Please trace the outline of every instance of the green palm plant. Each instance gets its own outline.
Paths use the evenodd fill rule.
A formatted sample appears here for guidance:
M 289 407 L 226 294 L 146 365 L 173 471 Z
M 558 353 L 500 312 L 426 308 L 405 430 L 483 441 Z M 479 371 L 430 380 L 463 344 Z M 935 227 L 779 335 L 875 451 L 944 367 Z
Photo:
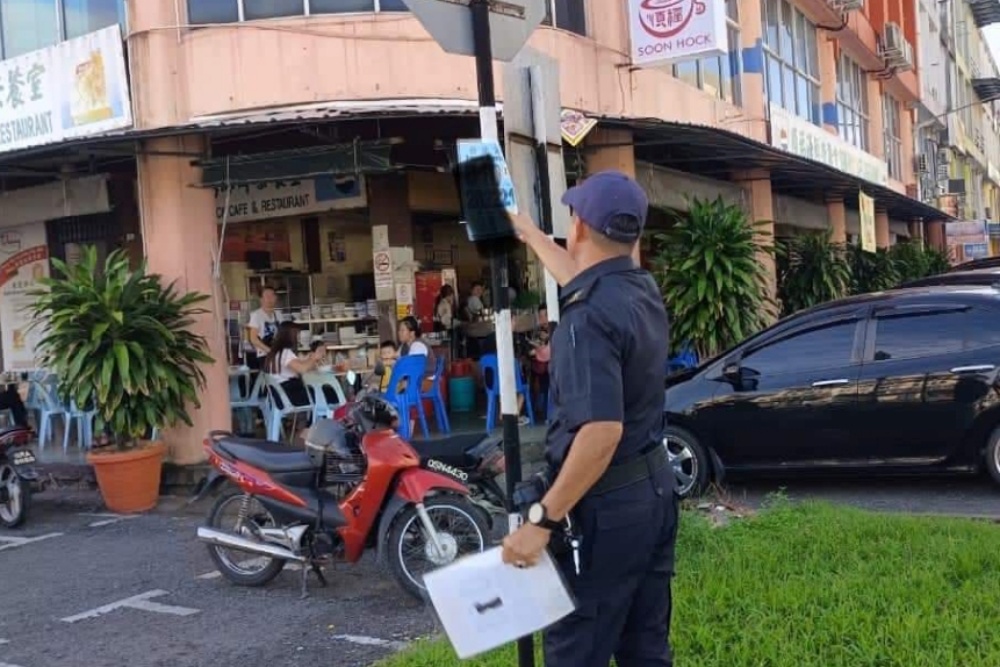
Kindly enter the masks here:
M 667 231 L 654 235 L 655 250 L 652 257 L 652 265 L 671 319 L 671 348 L 676 351 L 690 345 L 702 359 L 714 356 L 762 328 L 770 318 L 773 304 L 767 293 L 767 272 L 760 260 L 763 254 L 771 251 L 766 235 L 749 222 L 740 206 L 728 204 L 720 197 L 714 200 L 690 199 L 688 213 L 675 215 L 675 224 Z
M 851 269 L 851 294 L 860 294 L 890 289 L 898 285 L 900 281 L 898 270 L 891 253 L 884 249 L 879 249 L 874 253 L 866 252 L 857 245 L 848 245 L 848 259 Z
M 848 262 L 844 245 L 832 242 L 831 233 L 827 231 L 823 233 L 802 235 L 780 241 L 776 245 L 776 262 L 778 282 L 778 296 L 781 302 L 783 315 L 788 315 L 824 302 L 840 298 L 847 294 L 851 283 L 851 268 Z
M 197 305 L 209 298 L 199 293 L 180 294 L 174 284 L 164 286 L 159 275 L 147 273 L 145 262 L 133 272 L 127 256 L 121 251 L 112 252 L 101 266 L 95 248 L 86 247 L 79 263 L 73 266 L 53 259 L 56 276 L 42 281 L 42 286 L 33 293 L 35 326 L 44 328 L 38 351 L 41 363 L 59 377 L 59 394 L 97 412 L 97 430 L 109 432 L 120 450 L 135 448 L 140 439 L 149 438 L 153 430 L 181 423 L 192 425 L 187 405 L 199 406 L 198 393 L 206 381 L 199 364 L 212 363 L 205 338 L 189 331 L 197 315 L 208 312 Z

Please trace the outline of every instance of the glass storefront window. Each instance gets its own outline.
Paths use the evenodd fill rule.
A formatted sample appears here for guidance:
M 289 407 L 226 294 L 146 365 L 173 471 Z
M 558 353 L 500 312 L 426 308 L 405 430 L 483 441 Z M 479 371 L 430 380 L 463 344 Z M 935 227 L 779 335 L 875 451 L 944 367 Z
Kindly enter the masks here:
M 117 23 L 124 25 L 125 17 L 124 0 L 62 0 L 65 31 L 65 38 L 72 39 L 111 26 Z
M 57 0 L 0 0 L 0 37 L 2 37 L 3 59 L 12 58 L 36 50 L 52 46 L 60 41 L 58 10 Z

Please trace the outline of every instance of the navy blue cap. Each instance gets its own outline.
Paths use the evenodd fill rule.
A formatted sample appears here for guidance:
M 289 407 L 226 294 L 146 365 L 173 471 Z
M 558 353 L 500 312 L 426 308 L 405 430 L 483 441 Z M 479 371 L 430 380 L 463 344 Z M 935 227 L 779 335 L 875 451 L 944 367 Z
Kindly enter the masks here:
M 572 209 L 582 222 L 614 241 L 625 244 L 635 243 L 640 237 L 646 222 L 649 205 L 648 198 L 637 182 L 625 174 L 617 171 L 603 171 L 591 175 L 579 185 L 569 189 L 562 197 L 562 203 Z

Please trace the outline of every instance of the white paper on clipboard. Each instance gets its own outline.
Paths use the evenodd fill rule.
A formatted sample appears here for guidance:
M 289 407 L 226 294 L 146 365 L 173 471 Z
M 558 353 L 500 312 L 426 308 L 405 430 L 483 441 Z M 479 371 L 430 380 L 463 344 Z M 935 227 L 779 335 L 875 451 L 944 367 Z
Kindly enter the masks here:
M 466 659 L 501 646 L 548 627 L 571 613 L 575 607 L 561 576 L 547 552 L 534 567 L 519 569 L 502 562 L 501 549 L 497 547 L 476 555 L 464 558 L 451 565 L 424 575 L 424 580 L 429 596 L 447 635 L 459 658 Z

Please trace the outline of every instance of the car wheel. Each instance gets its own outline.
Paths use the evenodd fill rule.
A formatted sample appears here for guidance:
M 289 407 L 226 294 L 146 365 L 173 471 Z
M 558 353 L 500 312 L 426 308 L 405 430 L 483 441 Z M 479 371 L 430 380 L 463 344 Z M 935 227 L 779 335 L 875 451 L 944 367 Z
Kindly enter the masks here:
M 675 475 L 677 494 L 683 498 L 700 495 L 706 488 L 709 478 L 709 461 L 705 450 L 694 435 L 685 429 L 675 426 L 668 426 L 664 432 L 663 443 L 666 450 Z
M 991 477 L 996 483 L 1000 484 L 1000 428 L 996 428 L 991 434 L 987 443 L 984 454 L 984 458 L 985 466 Z

